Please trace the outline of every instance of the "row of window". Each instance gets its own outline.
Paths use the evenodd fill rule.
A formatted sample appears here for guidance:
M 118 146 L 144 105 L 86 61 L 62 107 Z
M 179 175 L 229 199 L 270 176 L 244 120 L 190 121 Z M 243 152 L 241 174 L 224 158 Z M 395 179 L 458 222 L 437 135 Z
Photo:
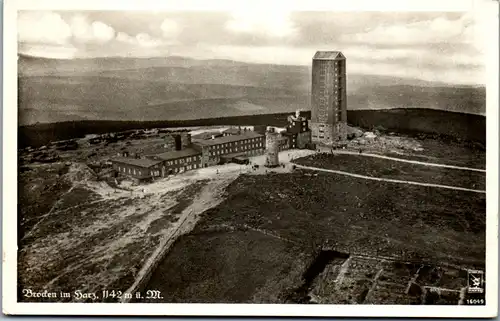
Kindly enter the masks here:
M 319 75 L 320 75 L 322 79 L 327 73 L 327 68 L 321 68 L 319 71 Z M 337 75 L 342 71 L 342 69 L 337 67 L 334 67 L 333 70 L 334 70 L 334 74 Z
M 189 162 L 193 162 L 197 161 L 201 159 L 201 156 L 192 156 L 190 157 L 183 158 L 179 159 L 176 159 L 171 161 L 167 161 L 166 163 L 167 165 L 171 165 L 182 164 L 186 162 L 189 163 Z
M 254 143 L 261 139 L 262 138 L 250 138 L 252 139 L 247 139 L 239 141 L 226 143 L 211 146 L 210 149 L 225 149 L 229 147 L 232 147 L 236 145 L 245 144 Z
M 122 167 L 118 166 L 118 171 L 125 174 L 136 175 L 142 175 L 144 174 L 142 170 L 137 170 L 132 168 Z M 173 171 L 176 173 L 182 172 L 186 170 L 201 168 L 201 165 L 197 164 L 191 164 L 193 165 L 189 165 L 178 168 L 174 168 Z M 148 173 L 152 176 L 160 176 L 160 171 L 158 170 L 152 170 Z
M 135 175 L 142 175 L 143 173 L 143 171 L 142 170 L 138 170 L 128 167 L 130 168 L 118 166 L 118 171 L 126 174 Z
M 239 148 L 238 147 L 221 149 L 222 150 L 218 150 L 211 152 L 210 153 L 211 156 L 218 155 L 222 155 L 234 152 L 243 151 L 251 149 L 259 148 L 263 147 L 263 144 L 261 143 L 257 143 L 255 144 L 245 145 Z
M 245 153 L 246 155 L 251 156 L 259 155 L 259 151 L 258 150 L 250 150 Z M 210 161 L 219 162 L 221 158 L 215 154 L 213 156 L 209 157 L 209 159 Z M 262 151 L 262 150 L 260 151 L 261 153 Z
M 182 172 L 193 169 L 201 168 L 201 165 L 195 164 L 191 165 L 188 165 L 184 167 L 176 168 L 173 169 L 173 172 L 176 173 Z

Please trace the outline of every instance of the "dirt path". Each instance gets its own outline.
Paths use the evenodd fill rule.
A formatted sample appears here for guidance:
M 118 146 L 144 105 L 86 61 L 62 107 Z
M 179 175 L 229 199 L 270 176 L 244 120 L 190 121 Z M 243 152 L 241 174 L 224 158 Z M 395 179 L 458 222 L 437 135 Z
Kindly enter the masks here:
M 486 172 L 486 169 L 479 169 L 475 168 L 465 167 L 450 165 L 424 162 L 418 161 L 387 156 L 376 154 L 367 153 L 363 153 L 348 151 L 338 151 L 334 150 L 333 153 L 336 154 L 344 154 L 360 156 L 367 157 L 371 157 L 384 159 L 401 162 L 416 164 L 425 166 L 429 166 L 446 168 L 462 170 L 481 172 Z M 331 149 L 327 151 L 332 152 Z
M 226 175 L 221 175 L 221 177 L 210 181 L 194 199 L 191 205 L 184 209 L 174 229 L 169 229 L 160 242 L 158 247 L 148 259 L 139 272 L 133 284 L 127 289 L 126 293 L 132 294 L 138 291 L 148 282 L 151 275 L 158 264 L 164 257 L 171 246 L 180 235 L 188 233 L 193 229 L 199 219 L 201 213 L 219 204 L 223 200 L 222 195 L 225 189 L 238 175 L 229 173 Z M 132 298 L 124 295 L 121 302 L 128 303 Z
M 424 183 L 412 181 L 397 180 L 393 179 L 373 177 L 341 171 L 326 169 L 314 167 L 305 166 L 296 164 L 295 167 L 315 171 L 319 171 L 349 176 L 358 178 L 378 181 L 382 181 L 394 183 L 414 185 L 421 186 L 441 188 L 456 190 L 472 192 L 485 194 L 487 192 L 483 190 L 478 190 L 459 187 L 453 186 L 442 185 L 429 183 Z

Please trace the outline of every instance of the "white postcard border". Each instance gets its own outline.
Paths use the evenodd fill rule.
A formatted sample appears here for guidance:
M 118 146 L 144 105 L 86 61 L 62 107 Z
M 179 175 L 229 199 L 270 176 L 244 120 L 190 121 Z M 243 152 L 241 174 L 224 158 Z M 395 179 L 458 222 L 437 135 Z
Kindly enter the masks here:
M 14 62 L 17 56 L 17 39 L 16 35 L 17 13 L 19 9 L 75 10 L 79 9 L 96 10 L 224 10 L 249 1 L 221 0 L 204 1 L 200 0 L 180 0 L 164 2 L 149 0 L 127 0 L 117 1 L 89 0 L 80 2 L 59 0 L 6 0 L 4 4 L 4 58 L 3 139 L 3 196 L 2 200 L 3 220 L 3 312 L 7 314 L 40 315 L 154 315 L 257 316 L 324 316 L 451 317 L 492 317 L 497 315 L 498 303 L 498 191 L 498 118 L 498 4 L 492 0 L 450 0 L 372 1 L 368 0 L 346 1 L 333 0 L 285 1 L 275 1 L 291 10 L 388 11 L 467 11 L 483 5 L 491 5 L 491 33 L 487 35 L 488 39 L 487 66 L 487 191 L 486 244 L 487 248 L 486 273 L 486 306 L 438 306 L 344 305 L 248 304 L 205 304 L 85 303 L 20 303 L 16 301 L 17 283 L 17 231 L 13 227 L 17 225 L 17 66 Z

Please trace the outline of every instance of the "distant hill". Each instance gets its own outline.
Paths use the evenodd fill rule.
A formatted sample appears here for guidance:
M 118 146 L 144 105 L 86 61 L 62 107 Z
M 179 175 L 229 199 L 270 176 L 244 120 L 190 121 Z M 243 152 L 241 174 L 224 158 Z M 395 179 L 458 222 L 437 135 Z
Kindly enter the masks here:
M 106 58 L 59 60 L 19 55 L 18 63 L 19 77 L 19 125 L 77 120 L 126 120 L 130 121 L 175 120 L 290 112 L 297 109 L 310 110 L 310 100 L 311 72 L 309 67 L 265 64 L 252 64 L 228 60 L 199 60 L 182 57 L 134 58 L 110 57 Z M 380 76 L 348 74 L 348 110 L 372 110 L 396 108 L 426 108 L 477 114 L 485 114 L 485 87 L 452 86 L 445 84 L 409 79 Z

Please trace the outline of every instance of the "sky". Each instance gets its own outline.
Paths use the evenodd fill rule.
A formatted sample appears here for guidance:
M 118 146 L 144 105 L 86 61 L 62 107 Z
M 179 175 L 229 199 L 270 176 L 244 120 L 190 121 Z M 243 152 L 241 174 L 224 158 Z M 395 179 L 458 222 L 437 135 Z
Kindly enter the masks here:
M 487 26 L 481 11 L 455 12 L 375 12 L 289 11 L 284 6 L 267 4 L 261 7 L 253 5 L 237 6 L 230 11 L 55 11 L 18 11 L 18 51 L 27 55 L 64 59 L 118 56 L 133 57 L 183 56 L 199 59 L 228 59 L 253 63 L 267 63 L 301 65 L 309 65 L 316 50 L 341 50 L 347 58 L 349 72 L 420 79 L 424 80 L 476 85 L 485 83 L 485 37 Z

